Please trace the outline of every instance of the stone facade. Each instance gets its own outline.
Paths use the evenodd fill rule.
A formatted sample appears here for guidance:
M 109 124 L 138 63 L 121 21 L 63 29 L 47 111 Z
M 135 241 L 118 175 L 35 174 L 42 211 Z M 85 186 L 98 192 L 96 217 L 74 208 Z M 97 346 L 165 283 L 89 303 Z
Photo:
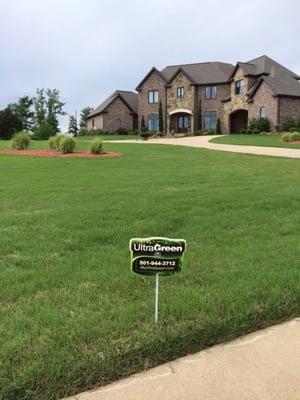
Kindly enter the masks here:
M 132 131 L 137 129 L 137 117 L 118 96 L 105 110 L 105 111 L 100 114 L 88 119 L 87 126 L 88 131 L 98 129 L 109 132 L 113 132 L 118 130 L 119 127 L 128 131 Z
M 176 123 L 172 124 L 172 116 L 185 113 L 189 115 L 190 121 L 189 127 L 189 131 L 194 132 L 194 123 L 195 101 L 195 87 L 191 85 L 190 81 L 184 73 L 179 72 L 172 81 L 167 87 L 166 93 L 167 97 L 166 99 L 167 107 L 167 132 L 172 132 L 176 131 Z M 184 96 L 177 98 L 177 88 L 183 88 L 184 92 Z
M 201 117 L 202 124 L 201 129 L 205 130 L 204 121 L 205 112 L 212 111 L 216 111 L 217 115 L 216 117 L 220 119 L 221 127 L 222 134 L 225 130 L 225 126 L 223 118 L 224 110 L 224 104 L 222 100 L 230 96 L 230 84 L 213 84 L 211 85 L 199 86 L 197 91 L 198 95 L 198 101 L 200 101 Z M 205 92 L 208 86 L 216 86 L 216 99 L 206 99 Z
M 278 124 L 281 128 L 285 122 L 288 118 L 295 118 L 300 119 L 300 98 L 279 97 L 278 99 L 279 103 L 278 108 Z
M 165 94 L 166 90 L 165 85 L 166 83 L 162 76 L 156 71 L 154 70 L 148 77 L 138 90 L 138 125 L 140 130 L 142 117 L 144 117 L 145 123 L 147 127 L 148 116 L 151 114 L 159 114 L 159 103 L 161 100 L 163 112 L 163 116 L 164 132 L 166 131 L 166 118 L 165 114 L 166 110 L 166 96 Z M 148 101 L 148 92 L 154 90 L 158 90 L 158 103 L 154 103 L 150 104 Z
M 231 126 L 231 115 L 238 110 L 246 110 L 248 113 L 248 120 L 260 117 L 260 111 L 261 107 L 266 107 L 267 117 L 270 121 L 271 129 L 276 129 L 278 125 L 278 98 L 274 96 L 271 90 L 265 82 L 262 82 L 255 94 L 251 102 L 247 102 L 247 93 L 253 83 L 253 79 L 246 77 L 241 67 L 239 67 L 236 72 L 231 83 L 231 87 L 230 91 L 231 95 L 231 100 L 225 103 L 224 103 L 223 126 L 224 127 L 223 132 L 226 134 L 230 134 Z M 243 80 L 244 84 L 243 94 L 235 95 L 235 85 L 238 80 Z

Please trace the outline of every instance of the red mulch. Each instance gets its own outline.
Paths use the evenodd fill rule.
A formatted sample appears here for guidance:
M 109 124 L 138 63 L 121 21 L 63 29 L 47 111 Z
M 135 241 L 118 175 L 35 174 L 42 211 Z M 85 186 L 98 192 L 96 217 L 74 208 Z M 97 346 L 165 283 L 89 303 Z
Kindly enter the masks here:
M 298 141 L 293 141 L 292 144 L 300 144 L 300 140 L 296 140 Z
M 122 153 L 110 152 L 104 152 L 100 154 L 94 154 L 87 151 L 76 151 L 73 153 L 65 154 L 58 152 L 54 150 L 40 149 L 42 150 L 19 150 L 9 149 L 11 150 L 6 150 L 0 151 L 0 154 L 21 155 L 29 156 L 44 157 L 74 157 L 95 158 L 120 157 Z

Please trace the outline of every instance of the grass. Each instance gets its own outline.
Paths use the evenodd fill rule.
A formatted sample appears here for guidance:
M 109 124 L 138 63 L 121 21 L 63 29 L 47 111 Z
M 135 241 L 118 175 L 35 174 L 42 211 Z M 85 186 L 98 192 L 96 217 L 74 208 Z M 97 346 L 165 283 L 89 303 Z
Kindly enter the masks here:
M 230 339 L 300 314 L 299 249 L 299 219 L 300 175 L 298 160 L 226 153 L 175 146 L 120 144 L 106 144 L 104 149 L 122 152 L 124 157 L 111 159 L 42 158 L 0 155 L 1 218 L 0 223 L 0 400 L 55 399 L 106 383 L 165 361 Z M 132 237 L 145 237 L 154 235 L 187 239 L 187 248 L 183 272 L 173 277 L 161 278 L 160 295 L 160 320 L 157 328 L 153 323 L 154 279 L 133 275 L 129 269 L 128 241 Z
M 230 144 L 234 145 L 261 146 L 275 147 L 290 148 L 300 149 L 300 144 L 295 144 L 287 143 L 281 140 L 281 135 L 229 135 L 209 140 L 214 143 Z

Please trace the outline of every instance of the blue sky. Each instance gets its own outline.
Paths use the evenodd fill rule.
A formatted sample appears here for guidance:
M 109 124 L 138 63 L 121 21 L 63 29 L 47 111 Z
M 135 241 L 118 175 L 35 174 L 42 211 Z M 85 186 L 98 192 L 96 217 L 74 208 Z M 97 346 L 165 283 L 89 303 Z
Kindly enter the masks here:
M 162 68 L 166 65 L 207 61 L 222 61 L 229 62 L 244 61 L 266 54 L 300 74 L 300 25 L 299 21 L 300 5 L 299 0 L 253 0 L 249 1 L 231 0 L 159 0 L 144 1 L 130 0 L 126 1 L 78 0 L 0 0 L 0 109 L 24 94 L 33 95 L 37 87 L 59 88 L 69 114 L 88 105 L 95 106 L 116 89 L 132 90 L 153 65 Z

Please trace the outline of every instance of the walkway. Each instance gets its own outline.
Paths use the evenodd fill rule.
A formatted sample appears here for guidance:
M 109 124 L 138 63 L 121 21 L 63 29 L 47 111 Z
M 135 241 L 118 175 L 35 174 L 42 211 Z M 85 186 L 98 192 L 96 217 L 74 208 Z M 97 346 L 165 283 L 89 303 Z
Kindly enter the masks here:
M 272 156 L 279 157 L 300 158 L 300 149 L 280 148 L 273 147 L 253 146 L 232 145 L 226 144 L 221 144 L 213 143 L 209 142 L 210 139 L 215 138 L 220 136 L 214 136 L 208 135 L 206 136 L 191 137 L 175 138 L 165 138 L 151 139 L 147 141 L 137 140 L 129 140 L 111 141 L 111 143 L 138 143 L 161 144 L 178 145 L 199 148 L 229 152 Z
M 178 359 L 112 384 L 97 390 L 86 392 L 71 398 L 73 400 L 154 400 L 158 399 L 169 400 L 290 400 L 300 400 L 300 318 L 295 318 L 294 320 L 259 331 L 250 334 L 225 344 L 219 345 L 192 355 Z

